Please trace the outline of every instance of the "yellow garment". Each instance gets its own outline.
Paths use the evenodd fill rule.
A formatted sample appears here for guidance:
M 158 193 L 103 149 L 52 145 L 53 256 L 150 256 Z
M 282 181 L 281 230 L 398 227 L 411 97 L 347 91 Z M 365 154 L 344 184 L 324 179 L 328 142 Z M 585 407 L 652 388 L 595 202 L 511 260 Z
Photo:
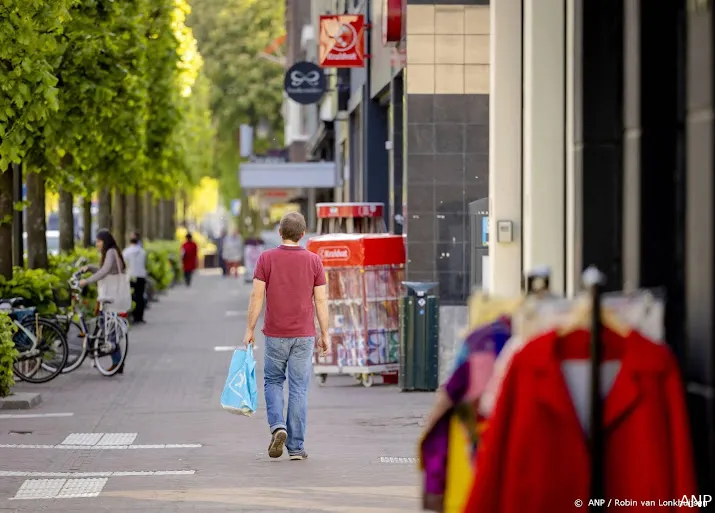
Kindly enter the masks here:
M 444 513 L 462 513 L 468 499 L 473 477 L 471 439 L 458 415 L 452 415 L 450 420 L 446 480 L 446 488 L 444 498 Z
M 493 323 L 500 317 L 504 315 L 510 315 L 520 306 L 523 301 L 523 297 L 511 298 L 498 298 L 490 297 L 482 293 L 475 293 L 470 298 L 468 303 L 469 313 L 469 325 L 467 333 L 471 332 L 482 326 Z

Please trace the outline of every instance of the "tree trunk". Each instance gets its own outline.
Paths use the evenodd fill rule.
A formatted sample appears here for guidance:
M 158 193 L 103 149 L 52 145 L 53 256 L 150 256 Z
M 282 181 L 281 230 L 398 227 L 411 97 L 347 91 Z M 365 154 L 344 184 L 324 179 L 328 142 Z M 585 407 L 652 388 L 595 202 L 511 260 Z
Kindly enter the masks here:
M 181 221 L 181 225 L 187 229 L 189 224 L 188 219 L 188 208 L 189 196 L 187 192 L 183 190 L 182 195 Z
M 29 204 L 27 208 L 27 238 L 28 268 L 33 269 L 46 269 L 48 265 L 46 233 L 46 213 L 45 190 L 45 178 L 41 172 L 29 172 L 27 175 L 27 197 Z
M 142 236 L 148 240 L 151 240 L 152 236 L 151 232 L 152 214 L 151 210 L 152 208 L 152 198 L 148 193 L 144 193 L 142 200 L 142 227 L 141 225 Z
M 160 201 L 160 238 L 164 240 L 174 240 L 176 231 L 175 220 L 176 222 L 176 214 L 175 210 L 176 208 L 175 200 L 171 199 L 165 199 Z
M 111 189 L 104 188 L 99 191 L 98 206 L 98 229 L 105 229 L 112 230 L 112 206 Z
M 13 270 L 13 257 L 12 250 L 13 246 L 12 235 L 13 197 L 13 173 L 11 167 L 0 172 L 0 275 L 8 280 L 12 278 Z
M 73 207 L 74 200 L 72 192 L 61 189 L 59 193 L 59 229 L 60 233 L 59 240 L 59 245 L 60 251 L 69 253 L 73 251 L 75 244 L 74 221 Z
M 152 240 L 161 239 L 160 224 L 160 201 L 153 197 L 151 199 L 151 209 L 150 207 L 151 216 L 150 231 Z
M 86 197 L 88 198 L 84 198 L 82 206 L 83 226 L 83 233 L 82 242 L 84 247 L 91 247 L 92 245 L 93 236 L 92 229 L 93 231 L 92 220 L 92 208 L 91 197 Z
M 138 208 L 139 210 L 138 195 L 134 194 L 126 195 L 126 228 L 127 234 L 132 234 L 140 231 L 139 215 Z
M 126 238 L 127 234 L 126 217 L 127 210 L 126 197 L 123 193 L 116 191 L 115 193 L 113 215 L 114 235 L 116 239 L 118 246 L 122 249 L 126 247 Z

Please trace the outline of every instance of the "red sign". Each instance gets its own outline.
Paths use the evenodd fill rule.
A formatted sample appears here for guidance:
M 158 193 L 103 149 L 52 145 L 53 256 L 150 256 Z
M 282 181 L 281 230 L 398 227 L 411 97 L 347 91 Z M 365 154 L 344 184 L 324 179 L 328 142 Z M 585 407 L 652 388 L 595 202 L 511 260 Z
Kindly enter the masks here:
M 320 247 L 317 254 L 318 254 L 322 261 L 349 261 L 351 253 L 349 248 L 347 246 L 343 246 L 335 247 L 328 246 L 326 247 Z
M 307 244 L 307 249 L 319 256 L 325 267 L 363 267 L 389 265 L 404 265 L 406 260 L 404 237 L 399 235 L 385 234 L 328 234 L 311 237 Z
M 384 203 L 320 203 L 316 205 L 317 207 L 317 215 L 319 219 L 330 218 L 382 218 L 384 210 Z
M 402 41 L 403 29 L 403 0 L 383 0 L 383 10 L 382 17 L 383 21 L 382 34 L 383 44 L 396 43 Z
M 319 61 L 320 66 L 326 68 L 348 68 L 365 67 L 365 28 L 363 15 L 322 15 L 320 18 Z

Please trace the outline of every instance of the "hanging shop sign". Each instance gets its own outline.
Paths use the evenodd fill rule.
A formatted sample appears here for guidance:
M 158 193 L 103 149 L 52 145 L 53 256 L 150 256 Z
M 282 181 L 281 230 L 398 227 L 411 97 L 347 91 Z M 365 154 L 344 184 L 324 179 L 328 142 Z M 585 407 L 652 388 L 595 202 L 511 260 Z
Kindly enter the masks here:
M 319 62 L 323 68 L 352 68 L 365 67 L 365 24 L 363 15 L 321 15 L 320 19 Z
M 403 22 L 404 16 L 403 7 L 403 0 L 383 0 L 383 6 L 382 21 L 383 19 L 382 34 L 383 44 L 396 43 L 402 41 L 403 31 Z
M 325 93 L 327 88 L 327 81 L 323 69 L 314 63 L 305 61 L 301 61 L 296 63 L 287 70 L 284 79 L 284 88 L 289 98 L 302 105 L 308 105 L 318 103 Z

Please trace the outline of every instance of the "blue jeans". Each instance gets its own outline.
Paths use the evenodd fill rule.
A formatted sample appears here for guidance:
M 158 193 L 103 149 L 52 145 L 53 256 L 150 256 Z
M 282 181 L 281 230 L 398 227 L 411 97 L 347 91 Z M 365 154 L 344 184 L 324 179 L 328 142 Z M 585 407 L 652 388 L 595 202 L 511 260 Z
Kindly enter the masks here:
M 306 428 L 307 406 L 307 395 L 312 367 L 312 359 L 315 337 L 287 338 L 265 337 L 264 379 L 264 390 L 267 409 L 267 419 L 272 433 L 277 429 L 286 429 L 288 434 L 286 444 L 289 454 L 300 453 L 304 448 L 304 443 Z M 284 419 L 284 391 L 283 386 L 286 379 L 286 370 L 289 384 L 289 395 L 287 413 L 287 424 Z

